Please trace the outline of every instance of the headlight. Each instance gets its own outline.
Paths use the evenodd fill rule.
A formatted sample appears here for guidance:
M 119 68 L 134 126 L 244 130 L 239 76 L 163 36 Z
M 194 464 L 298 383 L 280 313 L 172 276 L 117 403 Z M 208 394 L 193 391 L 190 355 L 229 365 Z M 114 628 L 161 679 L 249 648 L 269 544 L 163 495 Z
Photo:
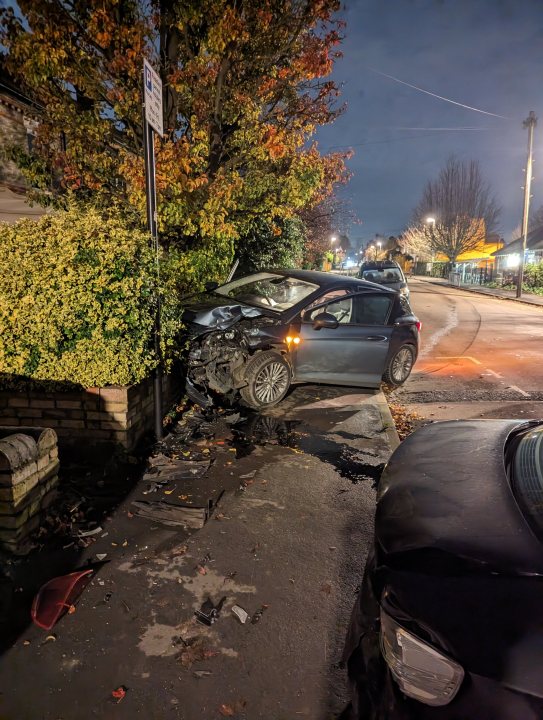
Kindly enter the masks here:
M 433 706 L 447 705 L 458 692 L 464 676 L 462 667 L 433 648 L 420 640 L 400 626 L 381 609 L 381 650 L 393 677 L 404 694 L 422 703 Z

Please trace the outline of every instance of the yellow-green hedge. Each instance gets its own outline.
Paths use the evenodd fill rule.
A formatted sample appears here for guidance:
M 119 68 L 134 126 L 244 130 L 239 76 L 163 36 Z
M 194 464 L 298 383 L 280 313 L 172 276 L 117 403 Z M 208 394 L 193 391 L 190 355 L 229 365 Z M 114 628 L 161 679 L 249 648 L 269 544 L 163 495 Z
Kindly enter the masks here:
M 23 220 L 13 225 L 0 224 L 0 374 L 94 386 L 135 383 L 144 378 L 156 364 L 152 343 L 154 259 L 148 235 L 138 228 L 130 227 L 121 214 L 74 207 L 67 211 L 43 217 L 37 221 Z M 174 333 L 176 322 L 169 323 L 169 331 Z M 169 307 L 169 314 L 175 321 L 176 313 Z

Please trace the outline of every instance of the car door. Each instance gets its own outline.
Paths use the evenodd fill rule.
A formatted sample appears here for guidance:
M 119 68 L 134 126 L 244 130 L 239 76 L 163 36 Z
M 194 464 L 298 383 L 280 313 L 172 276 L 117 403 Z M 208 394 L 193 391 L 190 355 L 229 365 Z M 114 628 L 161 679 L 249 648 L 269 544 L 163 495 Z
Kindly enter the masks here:
M 379 386 L 387 357 L 392 329 L 388 323 L 393 299 L 388 293 L 360 293 L 340 298 L 311 308 L 303 312 L 300 330 L 300 340 L 293 359 L 295 381 L 373 387 Z M 314 319 L 324 311 L 337 319 L 337 327 L 315 329 Z

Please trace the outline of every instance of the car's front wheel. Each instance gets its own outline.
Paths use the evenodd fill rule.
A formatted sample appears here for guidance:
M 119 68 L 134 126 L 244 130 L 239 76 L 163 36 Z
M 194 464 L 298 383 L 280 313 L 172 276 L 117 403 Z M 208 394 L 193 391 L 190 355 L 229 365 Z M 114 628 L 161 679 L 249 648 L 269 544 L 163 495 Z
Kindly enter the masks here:
M 267 351 L 254 356 L 247 365 L 245 372 L 245 379 L 248 384 L 239 391 L 244 404 L 252 408 L 257 409 L 273 406 L 282 400 L 288 391 L 291 380 L 290 366 L 282 356 L 272 351 Z
M 401 346 L 392 356 L 389 360 L 383 374 L 383 381 L 389 385 L 395 387 L 402 385 L 409 377 L 415 361 L 415 352 L 412 346 L 407 344 Z

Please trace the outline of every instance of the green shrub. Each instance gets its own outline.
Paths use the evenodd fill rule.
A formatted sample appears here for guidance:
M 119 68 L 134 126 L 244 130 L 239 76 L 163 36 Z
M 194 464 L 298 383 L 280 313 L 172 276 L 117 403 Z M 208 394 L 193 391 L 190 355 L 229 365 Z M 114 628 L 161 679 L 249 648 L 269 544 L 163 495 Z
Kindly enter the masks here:
M 135 383 L 145 378 L 157 364 L 152 339 L 154 307 L 155 260 L 148 235 L 115 210 L 105 213 L 92 208 L 72 207 L 66 211 L 42 217 L 37 221 L 23 220 L 13 225 L 0 224 L 0 267 L 3 273 L 0 288 L 0 373 L 40 380 L 72 383 L 88 386 Z M 175 354 L 181 314 L 177 294 L 164 292 L 163 304 L 164 314 L 163 345 L 167 364 Z M 163 279 L 165 286 L 171 285 L 169 277 L 169 263 L 165 261 Z
M 293 268 L 301 266 L 306 235 L 303 222 L 297 218 L 283 220 L 278 218 L 273 224 L 264 219 L 255 219 L 251 225 L 249 231 L 239 240 L 237 253 L 240 261 L 239 273 L 251 273 L 267 268 Z
M 543 289 L 543 262 L 538 263 L 530 263 L 525 265 L 524 272 L 524 282 L 529 288 Z

